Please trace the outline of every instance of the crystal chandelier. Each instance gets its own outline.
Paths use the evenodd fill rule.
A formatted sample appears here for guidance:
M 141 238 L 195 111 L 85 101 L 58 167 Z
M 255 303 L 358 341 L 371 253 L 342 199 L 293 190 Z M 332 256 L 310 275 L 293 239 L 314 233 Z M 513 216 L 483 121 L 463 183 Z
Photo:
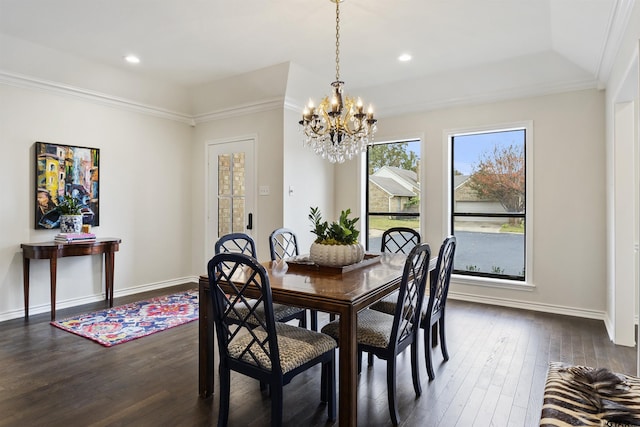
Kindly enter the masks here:
M 343 93 L 344 82 L 340 80 L 339 54 L 340 50 L 339 34 L 340 26 L 339 3 L 344 0 L 329 0 L 336 3 L 336 79 L 332 84 L 332 95 L 324 98 L 316 108 L 311 100 L 304 110 L 302 119 L 299 123 L 304 137 L 304 145 L 312 148 L 314 152 L 333 163 L 341 163 L 366 150 L 368 145 L 372 144 L 377 121 L 374 117 L 371 105 L 365 114 L 363 104 L 360 98 L 356 100 Z

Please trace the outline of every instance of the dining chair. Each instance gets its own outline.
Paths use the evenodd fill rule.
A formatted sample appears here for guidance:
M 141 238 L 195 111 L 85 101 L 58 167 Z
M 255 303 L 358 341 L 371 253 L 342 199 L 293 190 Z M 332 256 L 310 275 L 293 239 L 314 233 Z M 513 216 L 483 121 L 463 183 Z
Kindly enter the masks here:
M 381 243 L 381 252 L 402 253 L 406 255 L 418 244 L 421 242 L 421 237 L 418 231 L 407 227 L 393 227 L 383 232 Z
M 439 253 L 435 269 L 430 273 L 429 299 L 425 311 L 422 315 L 421 323 L 421 327 L 424 331 L 425 357 L 428 375 L 431 381 L 436 377 L 433 368 L 431 354 L 431 347 L 436 347 L 438 344 L 438 331 L 439 333 L 441 350 L 444 361 L 448 361 L 449 357 L 446 344 L 445 325 L 445 312 L 446 304 L 452 271 L 453 263 L 457 241 L 455 236 L 451 235 L 445 239 L 440 247 Z
M 416 230 L 406 227 L 393 227 L 383 232 L 381 243 L 381 253 L 397 253 L 406 255 L 417 245 L 421 242 L 421 236 Z M 370 308 L 393 315 L 397 298 L 397 294 L 395 293 L 375 303 Z M 369 365 L 373 365 L 373 359 L 369 355 Z
M 387 361 L 387 385 L 389 410 L 392 422 L 396 425 L 400 422 L 396 399 L 396 371 L 397 357 L 409 346 L 411 350 L 411 361 L 413 385 L 416 396 L 420 396 L 422 391 L 419 378 L 418 353 L 418 332 L 420 324 L 420 314 L 422 309 L 431 253 L 429 245 L 425 243 L 415 246 L 411 251 L 406 259 L 397 299 L 403 303 L 396 305 L 396 312 L 392 315 L 367 308 L 358 313 L 356 335 L 357 344 L 359 352 L 367 352 Z M 339 320 L 329 323 L 322 328 L 322 332 L 333 337 L 340 343 L 339 330 Z
M 215 254 L 226 253 L 239 253 L 247 255 L 257 259 L 256 245 L 253 239 L 248 235 L 244 233 L 232 233 L 221 236 L 216 242 L 214 246 Z M 300 327 L 306 327 L 307 325 L 305 309 L 277 303 L 273 305 L 275 319 L 279 322 L 287 322 L 298 319 Z M 243 311 L 246 315 L 246 310 L 242 308 L 238 308 L 239 311 Z M 264 315 L 260 310 L 255 314 Z
M 287 228 L 278 228 L 271 233 L 269 237 L 270 253 L 271 259 L 272 261 L 285 260 L 299 255 L 299 251 L 298 247 L 296 234 L 291 230 Z M 318 316 L 316 310 L 310 310 L 311 330 L 316 331 L 318 330 Z
M 297 375 L 321 363 L 321 401 L 327 403 L 328 420 L 336 420 L 335 340 L 327 335 L 295 326 L 275 321 L 270 283 L 266 270 L 252 257 L 239 253 L 219 253 L 208 262 L 208 275 L 211 292 L 213 315 L 220 358 L 219 367 L 220 389 L 218 426 L 226 426 L 228 422 L 232 371 L 254 378 L 269 386 L 271 397 L 271 426 L 281 426 L 283 419 L 283 387 Z M 249 314 L 236 311 L 237 306 L 246 308 Z M 259 311 L 265 314 L 260 316 L 252 316 Z M 251 292 L 251 298 L 245 293 Z M 254 324 L 255 319 L 260 323 Z
M 424 313 L 422 314 L 420 326 L 424 330 L 425 360 L 430 381 L 435 378 L 432 362 L 431 353 L 431 348 L 438 346 L 438 335 L 440 339 L 441 350 L 445 361 L 448 361 L 449 357 L 446 344 L 445 325 L 445 310 L 452 269 L 456 246 L 457 242 L 455 236 L 450 235 L 446 237 L 440 247 L 435 269 L 430 273 L 429 297 Z M 370 308 L 390 314 L 395 313 L 395 303 L 387 304 L 372 305 Z M 369 365 L 373 364 L 370 355 L 369 360 Z

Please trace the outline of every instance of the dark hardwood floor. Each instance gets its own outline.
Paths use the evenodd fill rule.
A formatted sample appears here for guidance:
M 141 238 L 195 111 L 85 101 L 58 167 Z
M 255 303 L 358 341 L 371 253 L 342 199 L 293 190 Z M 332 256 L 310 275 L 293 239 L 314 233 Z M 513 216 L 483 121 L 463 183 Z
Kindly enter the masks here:
M 217 419 L 218 396 L 205 400 L 198 398 L 197 370 L 198 326 L 195 322 L 127 343 L 107 348 L 49 325 L 49 314 L 34 315 L 27 321 L 17 319 L 0 323 L 0 426 L 215 426 Z M 608 368 L 617 372 L 635 375 L 636 349 L 614 345 L 608 340 L 603 322 L 450 300 L 448 305 L 447 332 L 450 360 L 444 364 L 438 347 L 434 353 L 435 380 L 429 383 L 421 352 L 421 378 L 423 393 L 419 399 L 415 397 L 411 380 L 409 353 L 401 355 L 398 368 L 398 396 L 401 426 L 538 426 L 548 362 L 556 361 Z M 326 426 L 326 408 L 320 401 L 320 367 L 299 376 L 285 388 L 285 426 Z M 388 426 L 389 422 L 384 361 L 376 360 L 372 369 L 365 366 L 359 380 L 358 401 L 359 426 Z M 260 391 L 257 383 L 240 375 L 232 375 L 230 426 L 269 426 L 270 404 L 268 396 Z M 117 305 L 196 286 L 188 285 L 115 299 Z M 106 307 L 102 302 L 58 311 L 59 318 Z M 321 323 L 328 321 L 328 316 L 320 316 Z

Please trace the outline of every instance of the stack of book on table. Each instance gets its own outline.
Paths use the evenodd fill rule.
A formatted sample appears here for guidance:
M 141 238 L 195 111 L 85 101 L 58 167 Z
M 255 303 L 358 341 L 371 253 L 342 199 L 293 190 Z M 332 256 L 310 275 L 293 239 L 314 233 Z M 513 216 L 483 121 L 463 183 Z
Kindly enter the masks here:
M 57 243 L 74 243 L 87 242 L 91 242 L 96 240 L 95 234 L 91 233 L 60 233 L 55 236 L 54 241 Z

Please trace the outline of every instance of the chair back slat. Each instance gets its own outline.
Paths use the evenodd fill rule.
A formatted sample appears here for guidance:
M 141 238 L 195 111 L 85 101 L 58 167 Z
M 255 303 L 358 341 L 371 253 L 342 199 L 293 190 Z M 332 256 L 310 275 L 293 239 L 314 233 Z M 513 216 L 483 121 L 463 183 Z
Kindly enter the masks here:
M 407 255 L 417 245 L 422 241 L 420 235 L 416 230 L 406 227 L 395 227 L 387 230 L 382 234 L 381 248 L 381 252 L 400 253 Z
M 266 270 L 253 258 L 245 254 L 229 252 L 223 252 L 216 255 L 209 261 L 208 270 L 213 307 L 213 312 L 221 363 L 233 363 L 237 365 L 244 365 L 248 369 L 259 369 L 281 375 L 279 363 L 272 367 L 272 360 L 279 361 L 279 351 L 277 342 L 270 284 Z M 258 310 L 263 310 L 264 316 L 255 315 Z
M 448 236 L 443 242 L 440 248 L 435 270 L 431 273 L 430 280 L 430 288 L 429 299 L 427 307 L 427 315 L 433 316 L 439 313 L 444 307 L 447 298 L 456 246 L 456 240 L 455 236 Z
M 390 344 L 398 346 L 405 340 L 415 339 L 420 323 L 420 315 L 426 287 L 426 282 L 429 270 L 429 262 L 431 254 L 429 245 L 425 243 L 414 246 L 406 259 L 398 295 Z
M 292 230 L 285 228 L 279 228 L 272 232 L 269 238 L 271 260 L 276 261 L 296 256 L 299 254 L 296 235 Z

